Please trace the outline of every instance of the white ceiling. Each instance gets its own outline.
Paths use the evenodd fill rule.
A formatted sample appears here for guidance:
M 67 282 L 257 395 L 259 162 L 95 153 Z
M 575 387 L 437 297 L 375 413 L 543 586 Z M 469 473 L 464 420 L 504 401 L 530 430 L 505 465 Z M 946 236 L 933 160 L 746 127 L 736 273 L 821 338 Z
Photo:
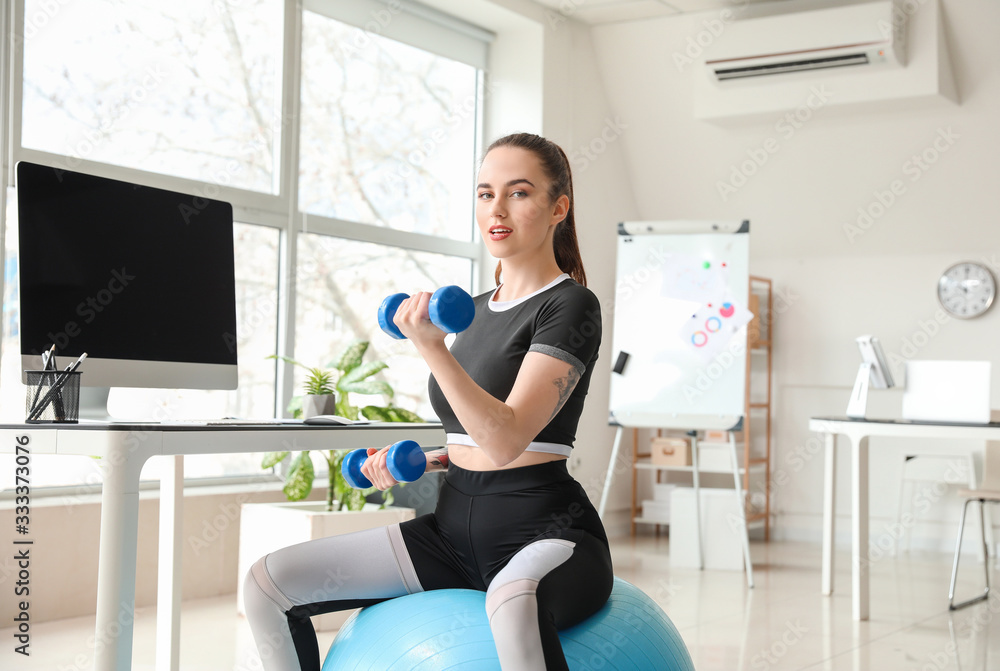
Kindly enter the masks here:
M 761 0 L 535 0 L 535 2 L 568 17 L 590 25 L 638 20 L 657 17 L 675 15 L 688 12 L 703 12 L 728 8 L 736 10 L 751 4 L 760 4 Z

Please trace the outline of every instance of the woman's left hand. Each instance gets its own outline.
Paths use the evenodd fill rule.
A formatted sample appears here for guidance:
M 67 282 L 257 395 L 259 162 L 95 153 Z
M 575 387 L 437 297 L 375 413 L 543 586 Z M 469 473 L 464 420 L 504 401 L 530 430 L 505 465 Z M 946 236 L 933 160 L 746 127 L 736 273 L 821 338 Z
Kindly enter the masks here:
M 417 346 L 443 342 L 447 334 L 430 321 L 429 312 L 429 304 L 432 294 L 428 292 L 417 292 L 403 301 L 396 310 L 393 321 L 402 333 Z
M 399 483 L 393 477 L 389 471 L 387 465 L 387 454 L 391 446 L 386 446 L 381 449 L 371 448 L 366 449 L 368 457 L 361 468 L 362 474 L 378 489 L 384 491 Z

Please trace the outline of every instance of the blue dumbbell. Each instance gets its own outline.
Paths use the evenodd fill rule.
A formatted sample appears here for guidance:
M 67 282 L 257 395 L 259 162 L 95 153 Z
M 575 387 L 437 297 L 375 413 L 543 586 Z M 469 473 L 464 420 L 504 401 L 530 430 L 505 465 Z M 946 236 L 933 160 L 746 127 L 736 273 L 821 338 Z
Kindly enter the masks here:
M 419 444 L 412 440 L 403 440 L 392 445 L 387 454 L 387 467 L 393 478 L 400 482 L 412 482 L 420 478 L 425 472 L 427 465 L 427 459 Z M 342 473 L 348 484 L 357 489 L 365 489 L 373 486 L 369 479 L 362 473 L 361 468 L 368 457 L 367 450 L 363 448 L 351 451 L 344 459 L 342 463 Z
M 429 302 L 429 315 L 432 323 L 446 333 L 457 333 L 466 330 L 472 322 L 475 311 L 474 301 L 468 293 L 456 285 L 450 285 L 436 289 Z M 406 293 L 398 293 L 389 296 L 383 301 L 378 310 L 378 322 L 381 329 L 387 334 L 396 339 L 406 339 L 393 322 L 394 315 L 402 301 L 409 297 Z

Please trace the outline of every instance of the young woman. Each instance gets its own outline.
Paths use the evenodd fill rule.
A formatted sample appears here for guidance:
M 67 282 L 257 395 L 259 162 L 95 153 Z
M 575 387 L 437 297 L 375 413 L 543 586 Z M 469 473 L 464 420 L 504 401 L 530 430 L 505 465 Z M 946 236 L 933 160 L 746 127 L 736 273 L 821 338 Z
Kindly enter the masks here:
M 476 220 L 489 252 L 500 260 L 496 270 L 497 289 L 476 297 L 475 321 L 447 349 L 444 333 L 428 320 L 429 293 L 416 293 L 398 307 L 394 321 L 430 367 L 429 397 L 447 433 L 447 470 L 435 512 L 402 524 L 304 543 L 271 553 L 254 564 L 245 582 L 246 612 L 266 670 L 319 670 L 320 654 L 309 616 L 368 604 L 427 589 L 460 588 L 486 590 L 486 609 L 503 670 L 568 669 L 556 631 L 584 620 L 602 607 L 611 592 L 613 577 L 607 538 L 597 512 L 566 466 L 598 353 L 601 335 L 601 309 L 595 295 L 587 289 L 576 237 L 570 165 L 562 149 L 537 135 L 514 134 L 493 142 L 482 162 L 477 187 Z M 373 450 L 361 471 L 381 490 L 396 484 L 387 469 L 385 449 Z

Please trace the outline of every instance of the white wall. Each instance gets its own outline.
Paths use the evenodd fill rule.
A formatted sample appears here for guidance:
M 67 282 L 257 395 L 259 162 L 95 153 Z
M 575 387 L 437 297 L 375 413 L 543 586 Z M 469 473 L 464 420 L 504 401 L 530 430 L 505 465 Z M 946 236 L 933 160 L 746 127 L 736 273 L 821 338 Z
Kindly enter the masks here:
M 822 480 L 821 458 L 812 456 L 818 443 L 806 428 L 810 415 L 843 415 L 859 359 L 853 338 L 863 333 L 877 333 L 899 369 L 901 357 L 1000 360 L 995 354 L 1000 332 L 1000 309 L 973 321 L 948 320 L 939 325 L 934 283 L 945 268 L 962 259 L 981 260 L 1000 272 L 996 150 L 1000 148 L 997 120 L 1000 107 L 1000 45 L 994 40 L 1000 25 L 1000 6 L 989 0 L 946 0 L 941 11 L 961 104 L 948 103 L 814 110 L 796 129 L 776 117 L 723 126 L 695 120 L 692 113 L 693 78 L 702 75 L 698 67 L 674 61 L 720 12 L 712 12 L 595 27 L 592 32 L 599 65 L 613 112 L 629 125 L 621 137 L 640 219 L 709 218 L 747 218 L 751 220 L 751 272 L 773 278 L 780 301 L 775 324 L 775 468 L 785 467 L 794 477 L 775 492 L 776 536 L 819 540 Z M 873 443 L 872 472 L 873 486 L 873 535 L 894 515 L 900 443 L 889 440 Z M 939 524 L 919 524 L 913 529 L 918 544 L 945 549 L 953 541 L 958 512 L 945 495 L 929 514 Z M 770 140 L 779 147 L 735 192 L 720 188 L 752 153 Z M 900 391 L 873 392 L 870 408 L 879 415 L 899 416 Z M 858 230 L 859 207 L 878 213 L 878 198 L 898 179 L 902 186 L 892 204 Z M 848 488 L 846 455 L 840 456 L 839 514 L 846 516 Z M 912 157 L 925 153 L 934 160 L 920 170 Z M 994 389 L 1000 389 L 1000 365 L 994 365 Z
M 571 461 L 572 474 L 585 488 L 596 506 L 600 500 L 615 432 L 608 424 L 610 370 L 613 359 L 611 350 L 617 223 L 635 218 L 638 213 L 631 176 L 622 141 L 630 130 L 623 115 L 608 100 L 589 29 L 554 13 L 548 13 L 546 36 L 544 134 L 562 147 L 569 157 L 574 179 L 575 215 L 580 245 L 590 287 L 601 301 L 603 328 L 602 346 L 577 434 L 575 453 Z M 610 495 L 605 523 L 610 536 L 628 533 L 629 480 L 625 465 L 619 463 L 614 469 L 617 474 Z

